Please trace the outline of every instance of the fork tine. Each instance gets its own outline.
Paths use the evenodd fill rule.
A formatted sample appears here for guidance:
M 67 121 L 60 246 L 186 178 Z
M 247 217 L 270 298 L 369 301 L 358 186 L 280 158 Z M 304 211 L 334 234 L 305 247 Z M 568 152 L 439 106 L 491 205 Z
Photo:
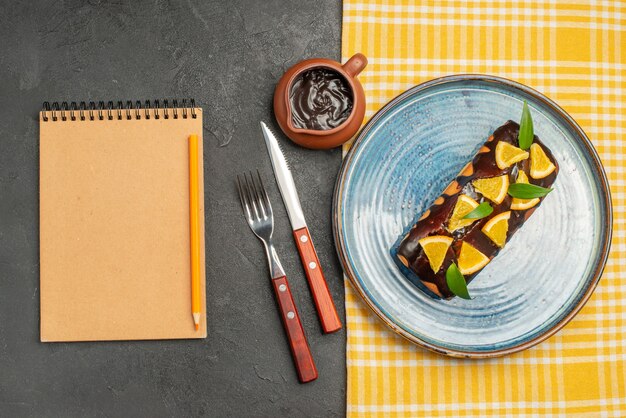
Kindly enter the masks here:
M 266 203 L 263 196 L 263 190 L 262 186 L 255 178 L 252 172 L 250 172 L 250 177 L 252 181 L 254 188 L 255 196 L 259 205 L 263 218 L 267 218 L 268 211 L 266 208 Z
M 247 198 L 243 190 L 245 186 L 243 186 L 240 178 L 238 174 L 237 177 L 237 187 L 242 207 L 244 213 L 248 216 L 246 217 L 251 218 L 251 216 L 250 207 L 248 203 Z
M 250 188 L 250 193 L 254 202 L 255 206 L 255 208 L 257 211 L 257 216 L 258 218 L 262 218 L 262 212 L 255 185 L 252 176 L 249 176 L 249 173 L 245 173 L 244 175 L 250 178 L 249 184 Z
M 268 216 L 272 216 L 272 209 L 268 194 L 266 189 L 264 186 L 259 170 L 257 168 L 257 175 L 260 188 L 262 197 L 264 201 L 265 205 L 267 209 Z
M 254 214 L 255 214 L 257 219 L 261 219 L 257 205 L 257 200 L 254 195 L 253 193 L 253 189 L 246 173 L 244 173 L 244 177 L 246 185 L 247 193 L 249 199 L 254 210 Z

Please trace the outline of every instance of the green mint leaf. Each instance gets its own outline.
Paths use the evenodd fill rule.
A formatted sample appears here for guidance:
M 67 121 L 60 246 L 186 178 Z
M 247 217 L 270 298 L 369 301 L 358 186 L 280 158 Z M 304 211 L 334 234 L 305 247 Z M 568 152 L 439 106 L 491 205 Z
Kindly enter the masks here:
M 554 189 L 550 188 L 546 188 L 539 186 L 531 184 L 523 183 L 515 183 L 509 185 L 508 192 L 509 195 L 516 198 L 526 199 L 530 199 L 544 197 Z
M 487 202 L 483 202 L 470 212 L 463 217 L 463 219 L 479 219 L 484 218 L 490 215 L 493 211 L 492 206 Z
M 464 299 L 471 299 L 468 291 L 466 282 L 464 277 L 459 270 L 455 263 L 452 263 L 448 268 L 446 272 L 446 280 L 448 287 L 455 295 Z
M 534 135 L 534 131 L 532 118 L 526 101 L 524 101 L 522 114 L 520 123 L 520 127 L 518 137 L 519 148 L 525 150 L 529 149 L 533 141 Z

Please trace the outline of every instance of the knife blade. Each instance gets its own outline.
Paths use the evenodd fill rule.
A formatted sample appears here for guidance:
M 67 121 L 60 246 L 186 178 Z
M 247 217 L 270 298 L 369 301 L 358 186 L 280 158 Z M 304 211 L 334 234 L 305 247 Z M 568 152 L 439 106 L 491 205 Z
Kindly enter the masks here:
M 261 122 L 262 130 L 270 157 L 274 173 L 293 229 L 300 229 L 307 226 L 290 169 L 277 140 L 273 133 L 264 122 Z
M 261 128 L 268 151 L 277 183 L 290 220 L 295 241 L 306 276 L 324 333 L 329 333 L 337 331 L 343 327 L 339 318 L 325 278 L 309 231 L 307 226 L 290 168 L 275 135 L 265 123 L 261 121 Z

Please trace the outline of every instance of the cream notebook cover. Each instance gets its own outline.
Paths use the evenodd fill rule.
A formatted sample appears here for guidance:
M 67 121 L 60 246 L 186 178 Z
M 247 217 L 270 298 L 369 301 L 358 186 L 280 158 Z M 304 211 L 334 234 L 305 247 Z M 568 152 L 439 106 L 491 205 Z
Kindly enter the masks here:
M 124 107 L 120 102 L 116 107 L 81 103 L 45 105 L 40 117 L 40 283 L 41 341 L 77 341 L 206 338 L 202 123 L 202 109 L 194 107 L 169 108 L 165 102 Z M 189 187 L 189 161 L 188 136 L 195 133 L 200 138 L 199 163 L 202 314 L 199 332 L 195 330 L 191 310 Z

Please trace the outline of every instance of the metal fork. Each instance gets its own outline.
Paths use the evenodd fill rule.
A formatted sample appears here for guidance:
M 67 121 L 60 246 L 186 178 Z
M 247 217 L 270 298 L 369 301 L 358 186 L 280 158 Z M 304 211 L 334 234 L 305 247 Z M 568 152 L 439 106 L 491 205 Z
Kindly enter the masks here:
M 287 279 L 272 241 L 273 227 L 273 214 L 268 195 L 264 187 L 260 174 L 257 169 L 256 179 L 252 172 L 242 174 L 243 180 L 237 175 L 237 185 L 244 215 L 251 229 L 258 238 L 263 242 L 268 260 L 273 287 L 280 309 L 282 321 L 288 338 L 291 351 L 300 383 L 305 383 L 315 380 L 318 374 L 290 289 Z

